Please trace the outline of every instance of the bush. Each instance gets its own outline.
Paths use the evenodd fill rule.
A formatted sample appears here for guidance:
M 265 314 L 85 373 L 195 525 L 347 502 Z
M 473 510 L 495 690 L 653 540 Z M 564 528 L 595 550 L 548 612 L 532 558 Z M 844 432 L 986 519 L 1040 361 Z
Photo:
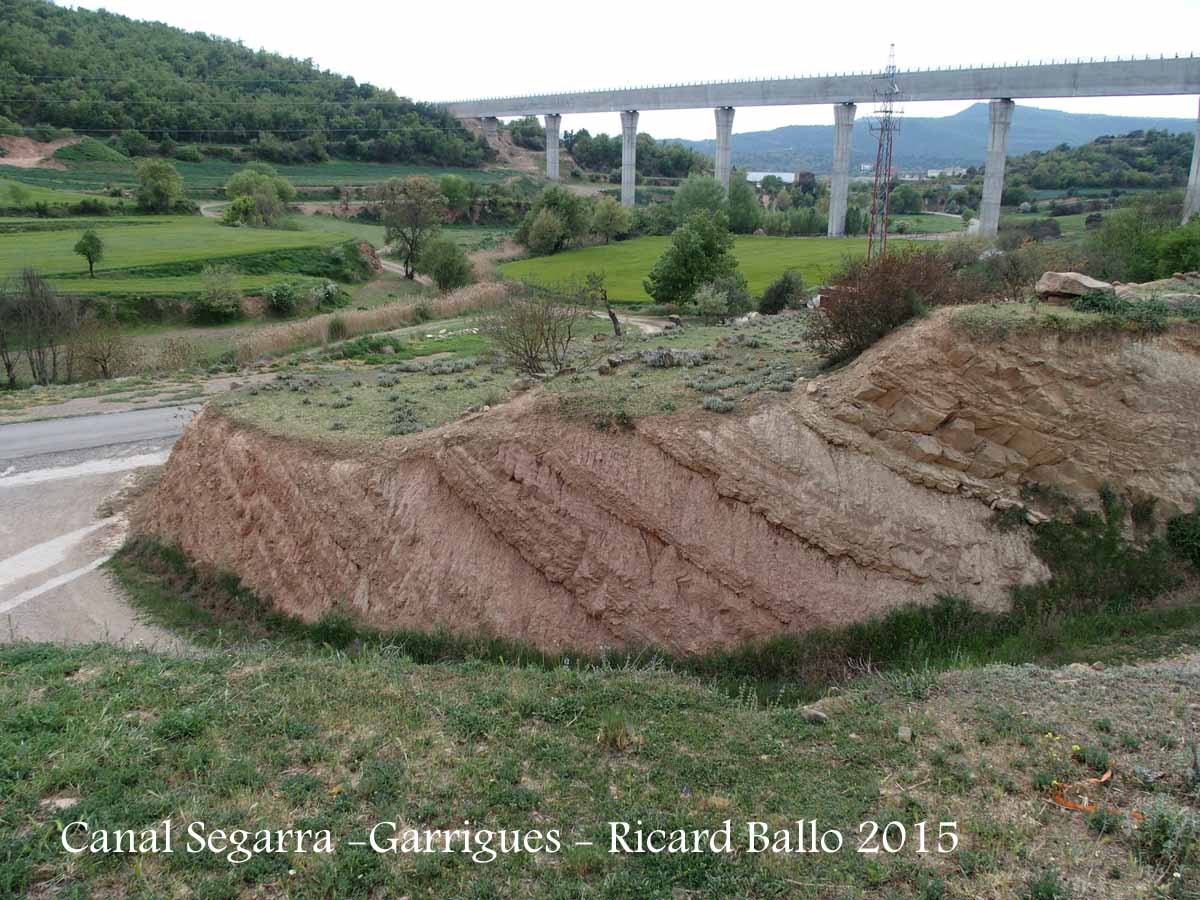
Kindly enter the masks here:
M 728 229 L 728 220 L 723 211 L 713 215 L 704 212 L 698 212 L 689 217 L 675 232 L 665 252 L 654 264 L 644 284 L 646 292 L 659 303 L 686 303 L 693 297 L 700 285 L 731 275 L 736 271 L 737 261 L 733 254 L 733 238 Z
M 1187 561 L 1200 570 L 1200 502 L 1197 503 L 1193 512 L 1179 515 L 1168 521 L 1166 532 L 1166 539 L 1171 551 L 1179 558 Z
M 313 287 L 310 292 L 310 298 L 314 306 L 320 309 L 338 309 L 349 305 L 351 299 L 348 293 L 337 284 L 332 281 Z
M 346 321 L 339 316 L 335 315 L 329 321 L 327 325 L 326 337 L 328 342 L 335 342 L 343 340 L 347 338 L 349 334 L 349 329 Z
M 193 321 L 203 324 L 218 324 L 234 320 L 241 316 L 241 293 L 238 286 L 237 275 L 230 266 L 207 266 L 201 274 L 202 286 L 200 297 L 192 304 L 190 314 Z
M 548 255 L 555 252 L 564 244 L 566 237 L 566 229 L 562 219 L 553 209 L 544 208 L 533 217 L 529 227 L 524 242 L 530 253 L 534 255 Z
M 1052 521 L 1041 524 L 1033 531 L 1033 550 L 1050 568 L 1053 577 L 1038 584 L 1013 588 L 1013 612 L 1026 622 L 1039 625 L 1065 614 L 1108 612 L 1119 613 L 1135 609 L 1175 586 L 1179 581 L 1170 560 L 1167 542 L 1160 536 L 1151 538 L 1143 549 L 1126 540 L 1122 530 L 1126 511 L 1125 504 L 1108 488 L 1101 490 L 1101 511 L 1093 512 L 1076 507 L 1070 521 Z
M 775 315 L 787 308 L 794 308 L 803 304 L 804 298 L 804 285 L 802 275 L 797 270 L 787 270 L 778 279 L 768 286 L 759 300 L 758 311 L 764 315 Z
M 729 313 L 727 296 L 710 283 L 701 286 L 697 291 L 693 299 L 697 314 L 709 322 L 719 321 Z
M 289 283 L 282 283 L 269 287 L 266 292 L 266 297 L 270 311 L 275 315 L 281 317 L 289 317 L 297 311 L 299 300 L 298 293 L 294 285 Z
M 178 147 L 175 153 L 175 158 L 181 161 L 195 163 L 203 162 L 204 157 L 200 150 L 194 145 L 183 145 Z
M 445 292 L 465 286 L 473 282 L 473 266 L 465 253 L 452 238 L 436 238 L 427 244 L 417 261 L 416 270 L 431 277 L 439 291 Z
M 564 367 L 576 330 L 587 315 L 587 308 L 573 301 L 540 291 L 531 295 L 500 303 L 483 315 L 480 321 L 480 331 L 492 340 L 519 372 L 537 374 L 550 369 L 556 371 Z
M 871 261 L 851 261 L 833 280 L 831 286 L 822 296 L 822 302 L 809 324 L 808 341 L 820 352 L 834 361 L 844 360 L 860 353 L 881 338 L 929 307 L 961 302 L 967 286 L 940 254 L 921 250 L 908 250 L 888 254 Z

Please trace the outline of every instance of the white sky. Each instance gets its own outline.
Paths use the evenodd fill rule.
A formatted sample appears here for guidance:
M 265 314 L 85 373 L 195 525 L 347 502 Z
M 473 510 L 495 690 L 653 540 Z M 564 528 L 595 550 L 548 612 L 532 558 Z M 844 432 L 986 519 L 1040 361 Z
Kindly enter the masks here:
M 1001 0 L 986 21 L 979 13 L 985 4 L 960 0 L 837 3 L 769 0 L 735 3 L 612 0 L 594 5 L 532 0 L 505 2 L 469 0 L 337 0 L 333 3 L 274 0 L 105 0 L 67 3 L 241 40 L 246 46 L 313 60 L 320 66 L 422 100 L 447 100 L 662 83 L 878 69 L 886 63 L 889 42 L 895 42 L 898 67 L 998 63 L 1080 56 L 1183 55 L 1200 51 L 1200 0 L 1143 0 L 1135 5 L 1106 0 Z M 1032 105 L 1078 112 L 1196 118 L 1197 97 L 1165 97 L 1040 100 Z M 791 124 L 832 124 L 831 107 L 741 107 L 735 117 L 734 132 L 763 130 Z M 642 112 L 638 128 L 657 137 L 711 138 L 715 129 L 712 110 Z M 615 114 L 564 116 L 563 128 L 620 133 Z M 966 107 L 964 102 L 906 104 L 907 115 L 948 116 Z

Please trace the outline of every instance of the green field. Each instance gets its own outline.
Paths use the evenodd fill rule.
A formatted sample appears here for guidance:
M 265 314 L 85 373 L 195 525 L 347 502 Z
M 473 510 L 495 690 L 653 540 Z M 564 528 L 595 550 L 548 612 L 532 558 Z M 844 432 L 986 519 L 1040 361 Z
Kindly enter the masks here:
M 610 298 L 624 302 L 638 302 L 650 300 L 641 283 L 653 265 L 666 248 L 671 238 L 664 236 L 650 236 L 622 242 L 567 251 L 550 256 L 513 261 L 500 266 L 501 272 L 508 277 L 546 284 L 563 283 L 582 278 L 587 272 L 605 272 Z M 756 236 L 736 238 L 735 249 L 739 269 L 747 278 L 752 293 L 758 294 L 787 269 L 799 269 L 808 285 L 820 285 L 849 257 L 859 257 L 866 254 L 867 238 L 789 238 Z
M 451 173 L 479 183 L 501 181 L 515 173 L 509 171 L 437 167 L 332 160 L 328 162 L 302 165 L 277 165 L 276 170 L 299 188 L 329 186 L 352 186 L 373 184 L 395 177 L 401 178 L 416 175 L 443 176 Z M 137 184 L 133 164 L 71 161 L 66 170 L 36 169 L 14 169 L 4 172 L 6 176 L 27 184 L 53 188 L 96 191 L 111 186 L 131 187 Z M 216 159 L 195 163 L 173 161 L 183 178 L 186 190 L 210 190 L 222 187 L 231 175 L 243 168 L 245 164 Z
M 905 233 L 916 234 L 926 234 L 964 231 L 965 227 L 960 217 L 934 213 L 922 213 L 918 214 L 900 214 L 891 216 L 891 233 L 895 233 L 900 225 L 905 229 Z
M 300 219 L 301 230 L 230 228 L 213 219 L 196 216 L 163 216 L 141 220 L 136 224 L 107 224 L 106 220 L 78 220 L 80 229 L 94 225 L 103 226 L 101 233 L 105 246 L 105 258 L 97 265 L 98 281 L 107 273 L 124 269 L 260 253 L 267 251 L 332 245 L 356 236 L 353 232 L 336 228 L 332 219 L 328 228 L 312 227 L 309 219 Z M 54 276 L 79 276 L 87 273 L 86 262 L 72 251 L 79 234 L 75 231 L 30 231 L 0 234 L 0 279 L 17 275 L 24 267 L 32 267 L 44 274 Z M 88 291 L 90 279 L 81 279 L 72 287 Z M 170 279 L 146 279 L 161 283 Z
M 54 179 L 49 179 L 43 184 L 31 184 L 5 176 L 0 176 L 0 207 L 22 207 L 37 203 L 46 203 L 52 206 L 58 206 L 74 204 L 86 199 L 99 200 L 106 203 L 117 202 L 111 198 L 78 192 L 57 189 L 44 185 L 59 183 Z
M 1076 235 L 1084 233 L 1087 213 L 1083 213 L 1052 217 L 1044 211 L 1035 213 L 1009 213 L 1002 215 L 1001 225 L 1023 225 L 1036 221 L 1051 218 L 1058 223 L 1063 235 Z

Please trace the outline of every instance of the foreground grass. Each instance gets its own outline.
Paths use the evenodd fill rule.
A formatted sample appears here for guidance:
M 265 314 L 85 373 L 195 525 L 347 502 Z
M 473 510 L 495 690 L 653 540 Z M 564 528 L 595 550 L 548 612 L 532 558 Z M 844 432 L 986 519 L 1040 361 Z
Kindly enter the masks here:
M 650 236 L 604 245 L 598 245 L 547 256 L 514 261 L 500 265 L 501 272 L 511 278 L 548 284 L 561 283 L 582 279 L 588 272 L 605 272 L 610 298 L 623 302 L 641 302 L 649 300 L 642 283 L 651 268 L 670 242 L 669 236 Z M 823 284 L 846 259 L 866 256 L 867 238 L 794 238 L 741 236 L 736 239 L 734 249 L 739 269 L 747 278 L 751 293 L 757 295 L 787 269 L 798 269 L 802 274 L 807 285 Z
M 201 896 L 376 897 L 874 897 L 1155 896 L 1157 885 L 1194 888 L 1194 837 L 1166 846 L 1187 821 L 1187 749 L 1172 733 L 1198 674 L 1185 664 L 1066 676 L 1037 669 L 988 669 L 911 681 L 871 679 L 820 704 L 829 721 L 814 724 L 798 709 L 754 702 L 653 667 L 530 666 L 510 661 L 417 663 L 400 644 L 377 642 L 292 653 L 270 644 L 175 659 L 137 651 L 21 645 L 0 648 L 0 895 L 83 897 Z M 559 830 L 563 849 L 554 855 L 515 854 L 480 863 L 464 853 L 378 853 L 363 845 L 379 821 L 410 829 Z M 730 820 L 734 853 L 610 854 L 610 821 L 655 828 L 716 828 Z M 330 853 L 190 851 L 185 828 L 202 822 L 205 835 L 217 829 L 328 829 L 333 849 Z M 94 829 L 159 829 L 171 819 L 173 853 L 67 855 L 59 844 L 65 823 L 85 820 Z M 807 818 L 845 835 L 845 848 L 832 853 L 746 852 L 747 821 L 792 831 Z M 1111 765 L 1121 773 L 1106 787 L 1082 787 L 1112 811 L 1100 835 L 1089 830 L 1089 819 L 1046 802 L 1098 773 L 1095 765 Z M 865 821 L 900 823 L 909 837 L 896 853 L 860 853 Z M 952 852 L 917 852 L 919 822 L 927 823 L 931 849 L 943 822 L 953 822 L 960 843 Z M 1050 876 L 1065 892 L 1032 895 L 1030 886 Z M 1164 772 L 1152 787 L 1139 787 L 1133 772 Z

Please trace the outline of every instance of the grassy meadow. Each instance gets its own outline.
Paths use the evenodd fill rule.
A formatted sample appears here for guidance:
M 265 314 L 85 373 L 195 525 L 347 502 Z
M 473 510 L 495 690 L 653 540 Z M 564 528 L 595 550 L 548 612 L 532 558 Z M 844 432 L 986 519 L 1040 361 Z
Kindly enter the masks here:
M 609 297 L 618 302 L 644 302 L 651 299 L 641 283 L 671 240 L 666 236 L 648 236 L 620 242 L 571 250 L 548 256 L 513 261 L 500 266 L 501 273 L 511 278 L 546 284 L 560 283 L 582 278 L 587 272 L 605 272 Z M 867 238 L 794 238 L 751 236 L 738 236 L 734 248 L 739 270 L 747 277 L 751 294 L 758 294 L 787 269 L 799 269 L 807 285 L 819 285 L 829 278 L 847 258 L 866 256 Z
M 228 228 L 215 219 L 197 216 L 149 216 L 131 220 L 77 219 L 60 229 L 54 219 L 55 230 L 39 230 L 35 219 L 28 230 L 0 231 L 0 280 L 18 275 L 26 267 L 32 267 L 63 287 L 73 293 L 137 293 L 169 295 L 196 291 L 200 285 L 198 274 L 139 277 L 137 270 L 252 255 L 272 251 L 331 246 L 360 236 L 360 229 L 332 218 L 298 217 L 292 219 L 293 226 L 285 229 Z M 96 279 L 87 278 L 87 263 L 72 250 L 83 229 L 95 227 L 104 243 L 104 259 L 96 266 Z M 378 238 L 381 243 L 382 229 L 374 228 Z

